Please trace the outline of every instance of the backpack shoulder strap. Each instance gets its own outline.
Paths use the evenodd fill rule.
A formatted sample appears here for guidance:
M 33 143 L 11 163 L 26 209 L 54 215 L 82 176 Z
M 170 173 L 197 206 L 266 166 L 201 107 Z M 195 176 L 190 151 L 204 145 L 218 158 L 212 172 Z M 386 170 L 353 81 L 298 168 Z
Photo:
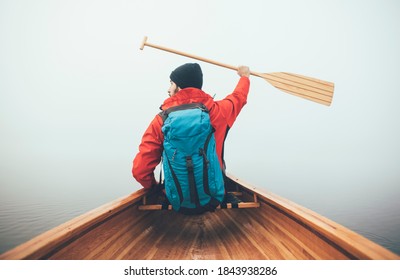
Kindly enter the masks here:
M 167 118 L 170 113 L 176 111 L 182 110 L 193 109 L 197 108 L 209 113 L 209 111 L 207 107 L 202 103 L 187 103 L 189 104 L 184 104 L 176 106 L 171 107 L 166 110 L 161 111 L 159 114 L 163 121 L 164 122 Z

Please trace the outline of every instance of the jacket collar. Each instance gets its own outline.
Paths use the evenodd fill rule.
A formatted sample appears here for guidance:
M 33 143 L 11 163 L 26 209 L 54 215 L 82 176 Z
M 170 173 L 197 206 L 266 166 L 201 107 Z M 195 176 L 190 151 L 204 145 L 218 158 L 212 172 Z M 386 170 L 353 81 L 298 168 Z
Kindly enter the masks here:
M 208 94 L 199 89 L 195 88 L 185 88 L 176 93 L 175 95 L 171 97 L 166 99 L 159 109 L 164 110 L 165 110 L 171 107 L 189 103 L 203 103 L 210 110 L 213 103 L 213 98 Z

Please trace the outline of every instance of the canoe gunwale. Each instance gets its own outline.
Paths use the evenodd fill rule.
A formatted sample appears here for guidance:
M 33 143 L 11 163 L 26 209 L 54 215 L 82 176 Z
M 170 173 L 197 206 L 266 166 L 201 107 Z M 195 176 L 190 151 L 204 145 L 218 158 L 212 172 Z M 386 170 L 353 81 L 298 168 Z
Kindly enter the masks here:
M 256 193 L 259 200 L 278 211 L 315 234 L 329 244 L 334 247 L 345 255 L 350 259 L 400 259 L 398 255 L 353 231 L 333 221 L 328 219 L 313 211 L 268 191 L 261 190 L 239 179 L 232 175 L 227 175 L 230 180 L 242 188 L 242 190 L 250 194 Z

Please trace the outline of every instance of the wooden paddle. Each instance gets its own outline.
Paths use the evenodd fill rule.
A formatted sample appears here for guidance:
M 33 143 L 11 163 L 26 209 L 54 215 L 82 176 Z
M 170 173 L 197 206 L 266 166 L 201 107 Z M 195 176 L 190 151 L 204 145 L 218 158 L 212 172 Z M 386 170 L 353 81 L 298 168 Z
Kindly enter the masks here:
M 328 106 L 331 104 L 334 90 L 334 84 L 330 82 L 324 81 L 317 79 L 296 74 L 284 72 L 260 73 L 251 71 L 250 74 L 264 79 L 272 85 L 280 90 L 290 94 L 310 100 Z M 147 37 L 145 37 L 140 48 L 142 51 L 146 45 L 147 46 L 198 60 L 234 70 L 238 69 L 237 67 L 222 63 L 216 61 L 190 54 L 165 47 L 147 42 Z

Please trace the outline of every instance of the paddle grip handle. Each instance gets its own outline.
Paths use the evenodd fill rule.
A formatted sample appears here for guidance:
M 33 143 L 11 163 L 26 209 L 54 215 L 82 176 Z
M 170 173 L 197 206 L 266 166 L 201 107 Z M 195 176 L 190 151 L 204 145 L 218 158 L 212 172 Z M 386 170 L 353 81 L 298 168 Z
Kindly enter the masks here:
M 149 37 L 145 36 L 140 47 L 140 50 L 143 50 L 146 44 L 147 40 L 147 38 Z

